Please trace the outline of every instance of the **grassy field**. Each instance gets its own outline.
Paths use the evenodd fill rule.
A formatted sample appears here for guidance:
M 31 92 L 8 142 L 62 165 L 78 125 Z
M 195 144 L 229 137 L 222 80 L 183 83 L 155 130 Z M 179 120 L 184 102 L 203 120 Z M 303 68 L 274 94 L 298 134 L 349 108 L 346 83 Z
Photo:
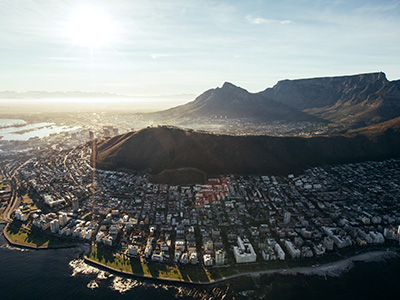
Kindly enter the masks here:
M 31 205 L 35 202 L 26 194 L 22 196 L 22 201 L 27 204 L 30 205 Z
M 143 262 L 138 259 L 126 258 L 116 254 L 111 249 L 101 246 L 93 246 L 88 258 L 98 262 L 106 266 L 122 271 L 157 278 L 174 279 L 192 282 L 211 282 L 215 280 L 225 278 L 232 275 L 257 271 L 261 271 L 279 269 L 283 269 L 298 266 L 310 266 L 317 263 L 318 259 L 291 261 L 290 265 L 287 261 L 273 261 L 240 265 L 228 266 L 217 268 L 212 268 L 207 270 L 200 267 L 194 267 L 190 265 L 184 267 L 174 266 L 152 262 Z
M 28 205 L 28 206 L 29 207 L 22 211 L 24 213 L 29 213 L 30 211 L 34 211 L 38 209 L 38 208 L 34 202 L 28 195 L 24 195 L 23 197 L 22 195 L 22 202 Z
M 13 242 L 24 245 L 37 248 L 54 248 L 67 247 L 71 246 L 75 244 L 70 241 L 55 237 L 42 233 L 38 231 L 31 231 L 23 227 L 21 222 L 15 220 L 11 223 L 10 223 L 5 233 L 9 238 Z
M 207 283 L 233 275 L 238 274 L 261 271 L 292 268 L 297 267 L 310 267 L 316 264 L 324 264 L 333 262 L 343 258 L 334 253 L 324 257 L 298 260 L 278 261 L 272 261 L 222 267 L 220 268 L 212 268 L 208 270 L 189 265 L 184 267 L 174 266 L 150 262 L 145 262 L 138 259 L 126 258 L 114 253 L 112 249 L 94 245 L 88 258 L 117 270 L 155 278 L 182 280 L 195 283 Z M 354 255 L 354 251 L 349 251 L 347 257 Z M 380 248 L 372 248 L 369 250 L 383 250 Z M 366 253 L 368 248 L 363 248 Z
M 174 266 L 152 262 L 146 262 L 136 259 L 127 257 L 126 259 L 116 254 L 111 250 L 100 245 L 101 246 L 92 246 L 92 249 L 88 257 L 89 258 L 106 266 L 122 271 L 155 278 L 159 278 L 181 280 L 192 282 L 210 282 L 223 277 L 237 273 L 239 271 L 232 269 L 222 269 L 208 270 L 197 267 L 187 266 L 183 269 L 174 264 Z

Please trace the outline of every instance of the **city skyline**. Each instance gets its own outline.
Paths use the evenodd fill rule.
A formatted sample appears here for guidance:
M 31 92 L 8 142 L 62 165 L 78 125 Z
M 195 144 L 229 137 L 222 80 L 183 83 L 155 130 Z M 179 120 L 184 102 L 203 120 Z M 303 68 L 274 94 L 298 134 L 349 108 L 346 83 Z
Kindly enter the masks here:
M 271 1 L 190 1 L 147 1 L 143 3 L 128 1 L 56 1 L 3 1 L 0 5 L 0 25 L 1 31 L 0 90 L 14 90 L 20 92 L 32 90 L 102 92 L 135 95 L 197 94 L 228 81 L 254 92 L 273 86 L 278 80 L 343 75 L 384 71 L 390 80 L 400 79 L 397 46 L 400 42 L 398 13 L 400 9 L 400 1 L 337 1 L 330 3 L 319 1 L 283 1 L 278 4 Z

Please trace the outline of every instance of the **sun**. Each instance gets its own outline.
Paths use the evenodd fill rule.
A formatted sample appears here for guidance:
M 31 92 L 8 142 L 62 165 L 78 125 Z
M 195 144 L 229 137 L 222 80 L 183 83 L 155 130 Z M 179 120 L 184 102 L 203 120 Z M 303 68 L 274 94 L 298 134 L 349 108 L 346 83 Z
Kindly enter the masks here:
M 94 48 L 108 45 L 112 43 L 115 37 L 115 24 L 109 15 L 94 7 L 85 6 L 78 9 L 71 17 L 67 25 L 66 32 L 68 37 L 77 45 L 84 47 Z

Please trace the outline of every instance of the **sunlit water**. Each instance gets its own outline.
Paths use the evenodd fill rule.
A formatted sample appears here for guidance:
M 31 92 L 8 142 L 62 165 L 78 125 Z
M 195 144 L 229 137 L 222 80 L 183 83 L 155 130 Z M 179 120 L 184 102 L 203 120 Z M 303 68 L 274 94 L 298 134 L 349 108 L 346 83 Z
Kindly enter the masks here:
M 0 128 L 6 127 L 9 126 L 22 125 L 28 123 L 24 120 L 20 119 L 0 119 Z
M 10 127 L 6 127 L 0 128 L 0 136 L 2 140 L 6 140 L 11 141 L 11 140 L 20 141 L 27 141 L 28 139 L 37 137 L 40 138 L 46 137 L 52 134 L 68 131 L 76 130 L 79 127 L 57 126 L 53 123 L 35 123 L 27 125 L 15 127 L 14 126 Z M 17 121 L 15 122 L 24 120 L 14 120 Z M 0 125 L 2 124 L 0 118 Z M 7 123 L 13 125 L 19 124 L 15 124 Z M 3 123 L 6 124 L 6 122 Z

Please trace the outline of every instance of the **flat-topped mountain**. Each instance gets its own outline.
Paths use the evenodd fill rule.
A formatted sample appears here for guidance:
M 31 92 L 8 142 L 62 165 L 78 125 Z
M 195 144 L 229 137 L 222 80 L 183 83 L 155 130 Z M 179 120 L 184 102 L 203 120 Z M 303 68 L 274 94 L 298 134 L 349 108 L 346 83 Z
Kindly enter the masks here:
M 162 119 L 171 120 L 192 117 L 208 117 L 247 118 L 262 121 L 272 121 L 276 120 L 293 121 L 330 122 L 358 127 L 381 122 L 400 116 L 400 81 L 388 81 L 384 72 L 357 75 L 279 81 L 275 86 L 258 93 L 251 93 L 230 83 L 226 83 L 220 88 L 210 89 L 199 96 L 192 102 L 157 113 Z
M 327 120 L 338 122 L 348 122 L 369 124 L 388 120 L 400 116 L 400 81 L 388 81 L 384 73 L 380 72 L 378 73 L 360 74 L 358 75 L 292 80 L 287 80 L 279 81 L 273 88 L 269 88 L 259 93 L 278 102 L 303 111 Z
M 367 100 L 372 101 L 375 97 L 371 96 L 380 92 L 382 88 L 390 82 L 386 78 L 385 73 L 373 73 L 348 76 L 328 77 L 279 81 L 274 87 L 268 88 L 259 94 L 264 95 L 287 105 L 301 109 L 315 108 L 347 103 L 356 104 Z
M 242 88 L 236 86 L 227 82 L 220 88 L 210 89 L 199 96 L 193 101 L 183 105 L 164 111 L 158 113 L 159 116 L 166 119 L 176 119 L 190 117 L 224 117 L 232 119 L 245 118 L 253 119 L 257 121 L 271 121 L 276 120 L 299 121 L 303 121 L 324 122 L 317 118 L 301 111 L 270 99 L 261 94 L 253 94 Z
M 382 127 L 381 130 L 376 130 L 370 135 L 364 133 L 340 135 L 328 137 L 311 137 L 307 138 L 293 137 L 245 136 L 237 136 L 215 135 L 164 127 L 150 128 L 118 136 L 99 142 L 94 155 L 97 166 L 101 169 L 139 171 L 155 174 L 168 170 L 186 169 L 190 168 L 210 175 L 233 174 L 278 174 L 296 173 L 310 167 L 370 160 L 381 160 L 400 156 L 400 126 L 395 127 Z M 400 118 L 395 123 L 400 125 Z

